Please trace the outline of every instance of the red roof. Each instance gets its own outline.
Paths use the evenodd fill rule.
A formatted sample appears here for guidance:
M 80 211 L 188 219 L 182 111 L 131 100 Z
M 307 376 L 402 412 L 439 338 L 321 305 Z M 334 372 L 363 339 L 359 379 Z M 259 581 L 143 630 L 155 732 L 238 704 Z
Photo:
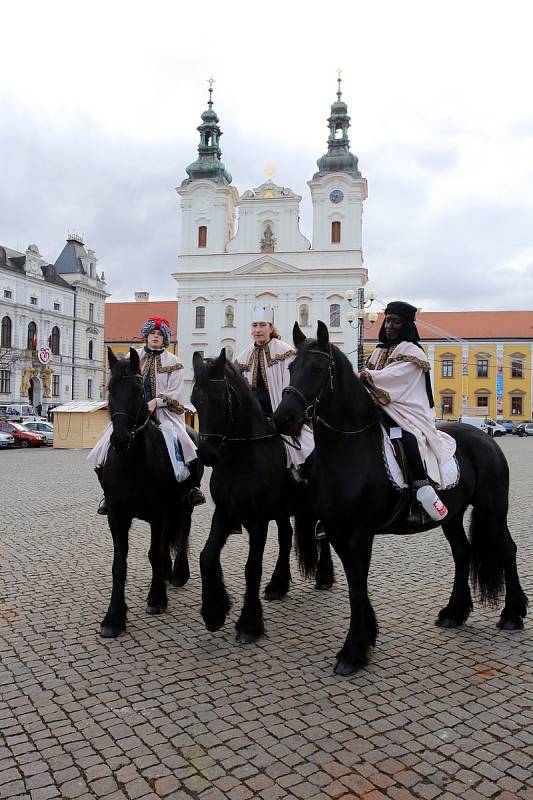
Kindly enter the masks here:
M 533 340 L 533 311 L 461 311 L 457 312 L 418 312 L 416 320 L 417 329 L 422 340 L 443 340 L 449 337 L 467 340 L 474 339 L 484 340 L 519 339 L 526 339 Z M 383 313 L 380 313 L 377 321 L 373 324 L 365 320 L 365 340 L 376 340 L 383 320 Z
M 151 316 L 155 315 L 165 317 L 170 323 L 172 334 L 171 341 L 175 343 L 177 336 L 178 300 L 164 300 L 162 301 L 134 302 L 105 302 L 105 331 L 104 335 L 106 343 L 133 343 L 142 341 L 140 333 L 143 323 Z

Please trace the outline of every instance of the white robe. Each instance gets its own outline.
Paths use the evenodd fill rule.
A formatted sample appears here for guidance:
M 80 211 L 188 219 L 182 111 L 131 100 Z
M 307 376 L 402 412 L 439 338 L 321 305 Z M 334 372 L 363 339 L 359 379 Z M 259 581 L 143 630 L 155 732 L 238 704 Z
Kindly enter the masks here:
M 152 397 L 158 401 L 158 406 L 154 413 L 164 437 L 170 459 L 177 479 L 184 480 L 188 475 L 188 470 L 177 460 L 175 450 L 175 440 L 179 441 L 186 465 L 196 458 L 196 447 L 186 430 L 184 419 L 184 412 L 187 406 L 185 397 L 183 368 L 176 356 L 164 350 L 155 359 L 155 375 L 152 379 Z M 86 459 L 95 466 L 102 465 L 105 461 L 110 443 L 110 438 L 113 431 L 112 423 L 109 423 L 100 439 Z M 147 374 L 148 360 L 143 347 L 139 351 L 141 370 L 144 380 Z
M 264 367 L 263 378 L 269 393 L 272 409 L 274 413 L 281 402 L 283 389 L 290 383 L 290 375 L 288 367 L 294 359 L 296 352 L 289 344 L 275 338 L 262 348 L 264 352 Z M 287 460 L 287 466 L 298 466 L 304 463 L 307 457 L 314 448 L 314 439 L 312 430 L 305 424 L 300 434 L 294 441 L 299 443 L 302 449 L 297 449 L 286 444 Z M 257 373 L 259 366 L 259 348 L 253 343 L 239 354 L 235 363 L 251 386 L 255 386 Z
M 455 439 L 435 427 L 435 408 L 430 408 L 426 390 L 425 373 L 430 370 L 430 365 L 423 350 L 413 343 L 403 341 L 389 348 L 376 348 L 371 355 L 363 372 L 363 380 L 366 376 L 368 388 L 378 402 L 383 405 L 386 412 L 402 429 L 413 434 L 417 439 L 422 459 L 429 477 L 439 485 L 445 485 L 446 480 L 441 471 L 442 466 L 453 457 L 456 447 Z

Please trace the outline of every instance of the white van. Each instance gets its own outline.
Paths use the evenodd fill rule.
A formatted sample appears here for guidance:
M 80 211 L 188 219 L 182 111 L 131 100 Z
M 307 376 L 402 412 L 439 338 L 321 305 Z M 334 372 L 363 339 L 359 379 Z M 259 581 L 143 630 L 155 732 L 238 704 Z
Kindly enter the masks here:
M 0 405 L 0 416 L 1 416 L 12 421 L 41 421 L 46 420 L 46 418 L 38 415 L 31 404 L 9 403 Z
M 503 425 L 501 425 L 491 418 L 483 417 L 462 416 L 460 419 L 461 423 L 469 424 L 486 432 L 488 435 L 497 437 L 506 435 L 506 431 Z

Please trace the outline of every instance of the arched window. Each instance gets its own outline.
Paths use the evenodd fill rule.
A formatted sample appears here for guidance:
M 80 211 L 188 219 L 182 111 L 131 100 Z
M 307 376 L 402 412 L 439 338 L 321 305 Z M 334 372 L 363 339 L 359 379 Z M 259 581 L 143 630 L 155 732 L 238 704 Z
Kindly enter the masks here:
M 330 327 L 340 327 L 341 322 L 340 313 L 340 304 L 336 303 L 330 304 Z
M 205 328 L 205 306 L 197 306 L 195 310 L 195 329 L 201 329 Z
M 89 340 L 88 347 L 88 357 L 91 361 L 93 359 L 94 355 L 93 356 L 94 348 L 94 342 L 91 340 Z
M 60 331 L 58 327 L 54 326 L 51 333 L 51 343 L 50 341 L 51 348 L 51 352 L 55 355 L 59 355 L 60 349 Z
M 11 320 L 8 316 L 4 316 L 2 320 L 1 327 L 1 347 L 6 348 L 10 348 L 12 340 L 12 324 Z
M 302 304 L 299 308 L 299 324 L 302 328 L 309 325 L 309 308 L 307 304 Z
M 331 243 L 341 243 L 341 221 L 333 221 L 331 229 Z
M 198 229 L 198 248 L 205 248 L 207 245 L 207 226 L 201 225 Z
M 37 328 L 36 323 L 32 321 L 28 324 L 27 343 L 27 349 L 32 350 L 36 350 L 37 346 Z

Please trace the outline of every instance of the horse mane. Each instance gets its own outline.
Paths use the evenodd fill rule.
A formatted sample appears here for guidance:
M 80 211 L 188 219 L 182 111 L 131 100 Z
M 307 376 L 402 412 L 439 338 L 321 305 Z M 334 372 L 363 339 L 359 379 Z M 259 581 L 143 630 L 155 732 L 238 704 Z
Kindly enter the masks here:
M 248 408 L 250 412 L 257 414 L 263 419 L 264 413 L 256 396 L 247 380 L 243 377 L 242 372 L 230 361 L 226 359 L 224 370 L 225 375 L 228 379 L 231 385 L 237 393 L 239 401 L 243 406 Z

